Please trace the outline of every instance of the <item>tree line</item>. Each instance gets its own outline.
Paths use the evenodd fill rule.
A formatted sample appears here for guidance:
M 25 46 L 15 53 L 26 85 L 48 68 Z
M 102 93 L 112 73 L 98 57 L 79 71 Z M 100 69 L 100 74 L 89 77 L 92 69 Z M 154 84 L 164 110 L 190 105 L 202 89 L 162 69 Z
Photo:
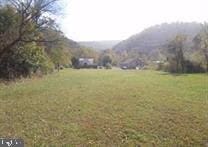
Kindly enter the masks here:
M 185 44 L 187 37 L 186 35 L 180 34 L 176 35 L 176 37 L 168 43 L 164 50 L 164 54 L 167 58 L 166 62 L 162 65 L 164 70 L 174 73 L 195 73 L 208 72 L 208 28 L 207 24 L 204 24 L 200 32 L 196 35 L 192 41 L 193 42 L 192 51 L 187 52 L 188 55 L 186 55 L 186 50 L 187 48 Z

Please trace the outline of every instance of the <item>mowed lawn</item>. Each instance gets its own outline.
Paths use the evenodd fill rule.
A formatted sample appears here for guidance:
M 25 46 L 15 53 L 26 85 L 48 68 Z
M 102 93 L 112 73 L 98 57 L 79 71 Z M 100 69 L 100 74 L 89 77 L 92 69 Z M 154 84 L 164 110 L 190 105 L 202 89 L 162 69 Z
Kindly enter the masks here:
M 149 147 L 154 146 L 183 146 L 206 146 L 208 143 L 208 75 L 202 74 L 171 75 L 166 73 L 154 71 L 133 71 L 111 70 L 72 70 L 68 69 L 42 78 L 28 79 L 6 85 L 0 83 L 0 137 L 20 138 L 24 139 L 26 146 L 125 146 L 145 146 Z

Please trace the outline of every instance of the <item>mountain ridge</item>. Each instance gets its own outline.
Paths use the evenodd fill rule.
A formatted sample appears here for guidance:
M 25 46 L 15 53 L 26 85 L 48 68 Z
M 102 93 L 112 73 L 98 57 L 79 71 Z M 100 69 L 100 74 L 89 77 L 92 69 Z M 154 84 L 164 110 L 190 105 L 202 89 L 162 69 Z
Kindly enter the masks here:
M 132 58 L 141 53 L 147 55 L 145 56 L 149 56 L 154 57 L 154 60 L 159 60 L 159 50 L 163 48 L 164 48 L 164 46 L 168 44 L 168 42 L 175 38 L 176 35 L 181 34 L 182 34 L 187 36 L 186 47 L 189 51 L 190 50 L 193 43 L 192 41 L 195 36 L 199 33 L 202 27 L 202 23 L 192 22 L 179 22 L 181 23 L 175 22 L 177 23 L 164 23 L 150 27 L 146 29 L 141 32 L 131 36 L 127 39 L 123 41 L 122 41 L 114 46 L 113 49 L 119 56 L 123 56 L 126 58 Z

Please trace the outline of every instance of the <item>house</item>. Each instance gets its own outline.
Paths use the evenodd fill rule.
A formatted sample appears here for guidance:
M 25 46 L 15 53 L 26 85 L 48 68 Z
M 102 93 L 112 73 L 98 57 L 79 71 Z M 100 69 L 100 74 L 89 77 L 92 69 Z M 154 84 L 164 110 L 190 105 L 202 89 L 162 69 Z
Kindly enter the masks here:
M 97 68 L 97 64 L 94 63 L 94 59 L 92 58 L 79 58 L 79 68 Z
M 155 60 L 157 61 L 153 61 L 153 63 L 158 64 L 164 63 L 162 62 L 164 61 Z
M 120 65 L 121 69 L 138 69 L 136 70 L 141 69 L 144 67 L 144 62 L 142 60 L 138 59 L 127 59 L 127 60 L 121 63 Z

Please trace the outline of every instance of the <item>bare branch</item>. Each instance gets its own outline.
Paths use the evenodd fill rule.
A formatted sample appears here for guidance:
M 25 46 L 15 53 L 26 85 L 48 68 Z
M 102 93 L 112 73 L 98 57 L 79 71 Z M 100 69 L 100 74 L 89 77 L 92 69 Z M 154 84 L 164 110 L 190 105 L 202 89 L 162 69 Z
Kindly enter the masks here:
M 16 10 L 18 18 L 19 16 L 21 20 L 17 22 L 17 25 L 15 29 L 13 28 L 9 28 L 17 32 L 15 36 L 6 44 L 3 46 L 1 46 L 0 56 L 8 49 L 13 47 L 16 43 L 21 42 L 29 43 L 30 42 L 51 42 L 58 41 L 58 39 L 49 40 L 41 39 L 37 39 L 41 30 L 44 28 L 48 28 L 52 27 L 54 22 L 52 21 L 48 18 L 43 16 L 44 13 L 52 13 L 53 7 L 53 6 L 58 0 L 8 0 L 7 3 L 12 5 L 15 10 Z M 33 29 L 31 33 L 31 26 L 31 24 Z M 9 33 L 7 33 L 7 35 L 12 35 Z M 5 37 L 4 34 L 3 37 Z

